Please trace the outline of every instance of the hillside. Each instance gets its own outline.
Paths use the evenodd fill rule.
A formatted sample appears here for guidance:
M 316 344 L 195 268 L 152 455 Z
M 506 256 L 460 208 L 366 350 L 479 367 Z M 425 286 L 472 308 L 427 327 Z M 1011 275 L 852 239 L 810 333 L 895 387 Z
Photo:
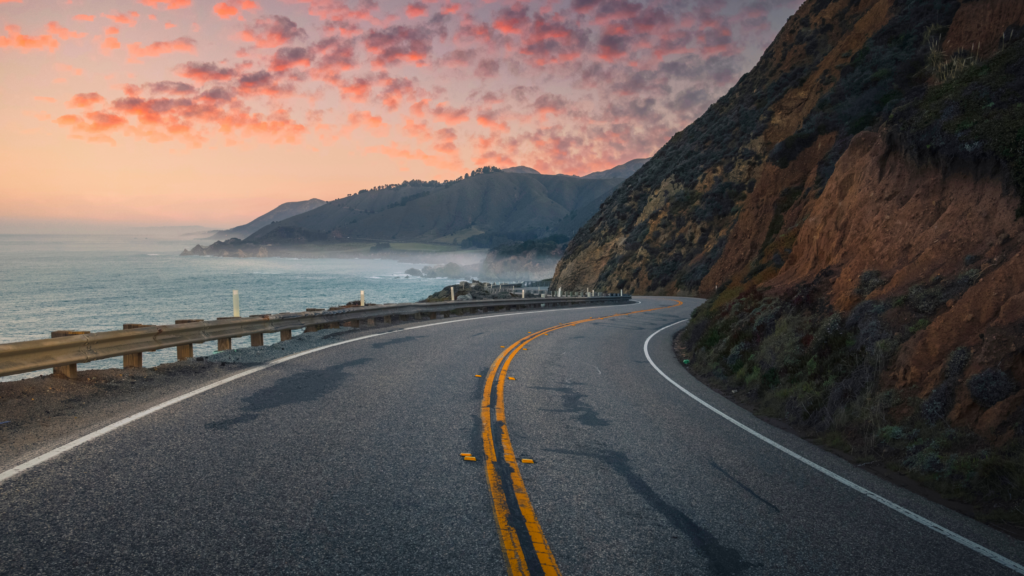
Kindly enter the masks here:
M 380 241 L 433 242 L 457 244 L 469 237 L 490 233 L 499 233 L 521 239 L 573 232 L 622 180 L 618 179 L 591 180 L 559 175 L 555 176 L 501 171 L 478 174 L 447 184 L 415 182 L 368 191 L 332 201 L 314 210 L 268 225 L 245 239 L 252 243 L 281 243 L 299 238 L 328 240 L 365 239 Z M 580 210 L 592 210 L 580 218 Z
M 286 219 L 296 215 L 304 213 L 324 205 L 324 201 L 315 198 L 310 200 L 284 203 L 267 213 L 245 224 L 226 230 L 215 231 L 208 239 L 215 240 L 233 238 L 244 238 L 257 231 L 261 228 L 274 222 Z
M 956 500 L 975 506 L 974 514 L 1008 529 L 1024 530 L 1024 363 L 1020 348 L 1024 329 L 1024 223 L 1021 205 L 1024 170 L 1024 4 L 1019 0 L 809 0 L 793 15 L 753 69 L 699 119 L 681 131 L 618 188 L 571 240 L 552 283 L 567 289 L 625 290 L 640 294 L 692 294 L 709 298 L 678 339 L 679 351 L 707 381 L 763 413 L 784 420 L 857 459 L 900 472 Z

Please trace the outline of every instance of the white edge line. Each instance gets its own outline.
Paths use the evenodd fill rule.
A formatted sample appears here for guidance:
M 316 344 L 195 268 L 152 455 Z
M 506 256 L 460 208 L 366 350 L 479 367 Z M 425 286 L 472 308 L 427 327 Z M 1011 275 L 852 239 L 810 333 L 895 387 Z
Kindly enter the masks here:
M 651 334 L 644 342 L 644 353 L 651 366 L 665 379 L 694 400 L 716 414 L 739 428 L 786 454 L 840 483 L 948 538 L 1014 571 L 1024 575 L 1024 566 L 1017 563 L 905 508 L 819 465 L 759 433 L 716 408 L 673 380 L 654 363 L 648 351 L 648 344 L 655 335 L 668 328 L 689 321 L 685 319 L 665 326 Z
M 0 473 L 0 484 L 17 475 L 73 449 L 156 412 L 195 396 L 233 381 L 282 363 L 316 352 L 337 346 L 395 333 L 445 324 L 477 320 L 491 319 L 515 315 L 570 311 L 583 309 L 570 307 L 490 315 L 484 315 L 419 325 L 358 337 L 299 352 L 270 361 L 265 364 L 243 371 L 184 394 L 117 421 Z M 625 305 L 641 304 L 633 301 Z

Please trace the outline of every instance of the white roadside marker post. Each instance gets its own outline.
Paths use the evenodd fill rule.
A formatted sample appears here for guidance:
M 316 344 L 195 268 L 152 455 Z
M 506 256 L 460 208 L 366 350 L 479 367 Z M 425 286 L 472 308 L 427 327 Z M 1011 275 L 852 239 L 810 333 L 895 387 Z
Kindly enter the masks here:
M 361 307 L 365 306 L 365 293 L 362 289 L 360 292 L 360 305 Z
M 233 290 L 233 317 L 240 317 L 240 313 L 239 294 L 238 290 Z
M 451 301 L 455 301 L 456 300 L 454 292 L 454 286 L 451 286 L 450 289 L 451 297 Z

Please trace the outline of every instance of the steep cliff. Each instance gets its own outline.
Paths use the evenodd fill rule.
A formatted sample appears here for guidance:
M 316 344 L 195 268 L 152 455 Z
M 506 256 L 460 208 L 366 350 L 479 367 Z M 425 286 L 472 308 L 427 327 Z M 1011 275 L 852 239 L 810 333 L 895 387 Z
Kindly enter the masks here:
M 980 515 L 1024 526 L 1024 294 L 1024 222 L 1021 195 L 1024 182 L 1024 4 L 1018 0 L 809 0 L 792 16 L 755 68 L 700 119 L 679 133 L 640 170 L 618 188 L 571 241 L 552 281 L 555 286 L 708 297 L 677 344 L 695 371 L 767 413 L 804 428 L 836 446 L 916 478 L 954 498 L 981 506 Z

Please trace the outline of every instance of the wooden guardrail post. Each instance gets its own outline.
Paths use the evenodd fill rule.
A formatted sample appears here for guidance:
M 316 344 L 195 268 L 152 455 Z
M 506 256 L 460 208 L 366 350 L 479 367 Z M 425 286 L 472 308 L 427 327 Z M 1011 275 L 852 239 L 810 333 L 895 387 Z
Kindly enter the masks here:
M 177 348 L 177 357 L 178 361 L 192 358 L 194 354 L 193 349 L 193 343 L 178 345 Z M 202 319 L 183 319 L 181 320 L 175 320 L 175 324 L 185 324 L 189 323 L 202 322 Z
M 259 347 L 264 346 L 264 333 L 254 333 L 250 335 L 250 347 Z M 269 319 L 270 315 L 253 315 L 248 318 L 254 318 Z
M 143 363 L 142 352 L 137 352 L 123 355 L 123 368 L 143 368 Z M 126 323 L 122 325 L 124 330 L 153 326 L 148 324 Z
M 324 326 L 320 325 L 310 325 L 305 328 L 303 333 L 311 333 L 319 331 Z M 307 308 L 305 312 L 312 312 L 316 313 L 325 311 L 321 308 Z
M 53 370 L 54 375 L 65 377 L 71 379 L 75 379 L 77 376 L 77 364 L 66 364 L 68 365 L 54 366 Z M 63 330 L 59 331 L 51 331 L 51 338 L 57 338 L 62 337 L 92 333 L 89 331 L 70 331 Z
M 280 341 L 286 341 L 292 339 L 292 330 L 290 329 L 280 330 Z
M 223 351 L 230 351 L 232 348 L 232 338 L 217 338 L 218 348 L 218 352 Z M 235 317 L 218 317 L 217 320 L 225 320 L 232 319 Z

